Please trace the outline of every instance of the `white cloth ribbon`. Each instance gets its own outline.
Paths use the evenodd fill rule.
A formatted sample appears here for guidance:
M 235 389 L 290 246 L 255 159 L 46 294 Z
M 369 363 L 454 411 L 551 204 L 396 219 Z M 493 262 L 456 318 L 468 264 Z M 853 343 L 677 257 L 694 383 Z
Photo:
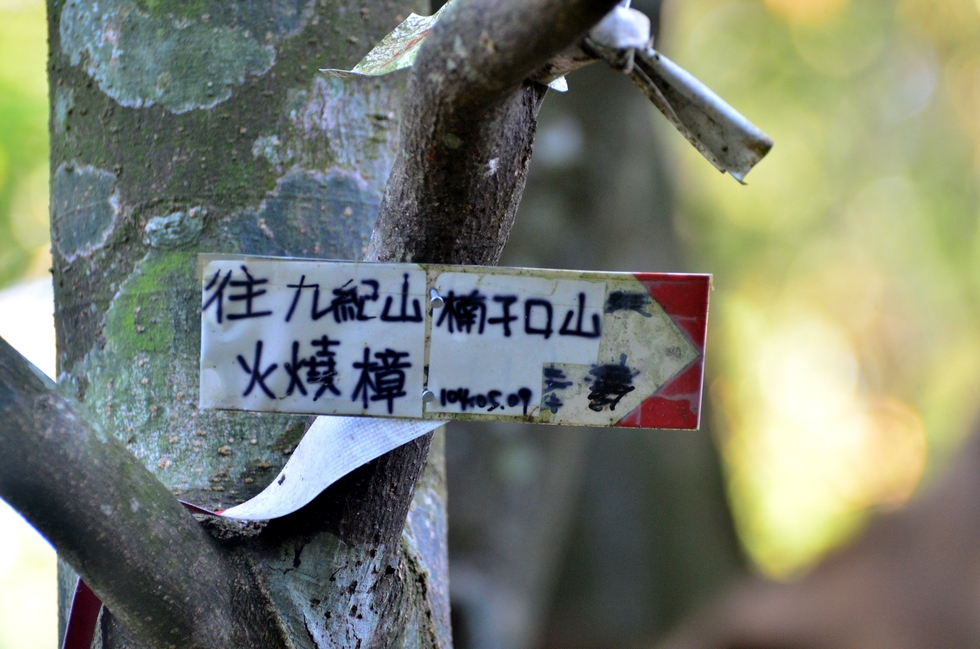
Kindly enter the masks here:
M 374 459 L 446 423 L 441 421 L 393 419 L 341 416 L 319 416 L 308 430 L 275 480 L 261 492 L 250 500 L 222 512 L 221 516 L 245 520 L 266 520 L 292 513 L 310 502 L 325 489 L 346 474 Z

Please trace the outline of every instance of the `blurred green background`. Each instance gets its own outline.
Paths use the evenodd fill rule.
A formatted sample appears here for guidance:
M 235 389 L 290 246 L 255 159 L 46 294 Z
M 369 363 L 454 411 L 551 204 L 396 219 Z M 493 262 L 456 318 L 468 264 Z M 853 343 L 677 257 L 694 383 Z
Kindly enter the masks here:
M 0 287 L 27 276 L 42 277 L 49 266 L 47 212 L 48 141 L 47 126 L 47 83 L 45 69 L 47 46 L 44 3 L 39 0 L 0 0 Z
M 676 0 L 666 3 L 661 50 L 693 73 L 773 137 L 777 146 L 741 186 L 716 172 L 651 110 L 651 116 L 671 145 L 679 203 L 674 223 L 687 245 L 692 268 L 715 274 L 708 347 L 709 383 L 739 536 L 761 572 L 776 578 L 793 578 L 827 550 L 858 532 L 870 511 L 897 507 L 943 466 L 970 426 L 980 395 L 980 240 L 977 193 L 980 132 L 980 0 Z M 0 0 L 0 288 L 48 275 L 46 30 L 43 4 L 36 0 Z M 0 648 L 54 647 L 54 555 L 4 512 L 0 529 Z M 0 324 L 18 316 L 0 312 Z
M 20 281 L 49 277 L 50 257 L 48 250 L 48 185 L 47 82 L 46 77 L 47 33 L 44 3 L 39 0 L 0 0 L 0 289 Z M 0 649 L 53 649 L 57 644 L 57 615 L 55 557 L 53 550 L 4 503 L 0 500 Z M 18 338 L 10 332 L 25 315 L 21 309 L 12 307 L 9 291 L 6 299 L 0 298 L 0 334 L 12 341 Z
M 770 576 L 789 577 L 859 529 L 870 509 L 891 508 L 906 500 L 920 482 L 942 467 L 969 427 L 980 397 L 980 237 L 977 195 L 977 147 L 980 134 L 980 6 L 972 0 L 684 0 L 668 5 L 662 48 L 771 135 L 777 145 L 742 187 L 705 169 L 704 163 L 675 137 L 680 203 L 675 223 L 700 267 L 715 273 L 709 340 L 710 392 L 718 414 L 733 510 L 741 539 L 760 568 Z

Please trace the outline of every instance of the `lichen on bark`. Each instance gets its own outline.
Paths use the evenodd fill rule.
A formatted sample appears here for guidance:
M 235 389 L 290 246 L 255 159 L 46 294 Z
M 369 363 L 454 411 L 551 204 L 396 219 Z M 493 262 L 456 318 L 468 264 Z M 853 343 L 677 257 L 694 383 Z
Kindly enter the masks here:
M 389 1 L 363 6 L 336 0 L 279 0 L 263 3 L 228 0 L 197 0 L 188 4 L 158 0 L 50 0 L 52 106 L 53 244 L 61 389 L 79 399 L 103 428 L 120 439 L 176 495 L 211 508 L 225 508 L 254 494 L 276 475 L 305 430 L 309 417 L 197 410 L 200 281 L 195 272 L 198 251 L 338 258 L 362 258 L 397 147 L 397 113 L 405 79 L 323 80 L 317 67 L 351 65 L 418 3 Z M 376 522 L 379 538 L 348 521 L 371 503 L 383 502 L 370 467 L 363 472 L 364 494 L 336 491 L 314 521 L 286 521 L 240 543 L 271 592 L 296 594 L 285 607 L 301 617 L 319 613 L 312 599 L 343 595 L 328 578 L 318 586 L 290 567 L 297 546 L 309 569 L 356 564 L 362 554 L 396 567 L 368 591 L 365 584 L 350 640 L 395 634 L 393 602 L 417 599 L 414 562 L 401 560 L 399 538 L 428 442 L 412 449 L 411 470 L 388 487 L 398 500 L 385 505 Z M 339 619 L 309 636 L 302 624 L 293 638 L 296 647 L 334 646 L 348 627 Z M 107 621 L 102 628 L 105 647 L 122 646 L 117 624 Z M 391 464 L 377 470 L 390 477 L 399 465 Z M 415 609 L 429 610 L 423 597 Z
M 53 240 L 61 255 L 70 262 L 80 256 L 88 256 L 105 244 L 110 233 L 124 212 L 116 186 L 117 177 L 112 173 L 90 165 L 63 163 L 54 171 L 52 193 L 60 198 L 51 205 L 51 228 L 58 233 Z
M 210 108 L 228 99 L 233 87 L 244 82 L 246 76 L 265 74 L 275 62 L 277 41 L 301 29 L 310 16 L 309 0 L 279 0 L 246 7 L 244 3 L 177 2 L 116 0 L 69 0 L 63 8 L 60 36 L 62 47 L 75 66 L 84 61 L 88 72 L 99 84 L 101 90 L 123 106 L 138 108 L 158 104 L 177 114 L 200 108 Z

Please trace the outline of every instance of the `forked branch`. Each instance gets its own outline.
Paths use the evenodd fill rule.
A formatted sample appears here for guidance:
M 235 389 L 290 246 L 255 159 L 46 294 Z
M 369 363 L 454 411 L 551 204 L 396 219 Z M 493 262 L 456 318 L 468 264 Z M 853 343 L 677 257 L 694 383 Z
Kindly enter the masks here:
M 577 41 L 616 4 L 614 0 L 524 0 L 519 2 L 459 0 L 438 21 L 419 52 L 409 79 L 403 111 L 402 154 L 392 170 L 368 257 L 374 260 L 477 264 L 496 264 L 508 236 L 524 187 L 535 132 L 537 111 L 547 89 L 526 79 L 558 53 Z

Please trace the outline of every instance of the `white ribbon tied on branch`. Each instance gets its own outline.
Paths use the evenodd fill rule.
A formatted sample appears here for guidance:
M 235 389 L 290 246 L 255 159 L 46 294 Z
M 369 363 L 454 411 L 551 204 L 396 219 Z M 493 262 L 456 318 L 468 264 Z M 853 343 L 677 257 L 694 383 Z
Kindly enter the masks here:
M 279 517 L 295 511 L 307 504 L 334 482 L 356 468 L 443 425 L 445 421 L 430 421 L 339 416 L 318 416 L 295 449 L 286 464 L 272 483 L 252 499 L 220 513 L 224 517 L 245 520 L 265 520 Z

